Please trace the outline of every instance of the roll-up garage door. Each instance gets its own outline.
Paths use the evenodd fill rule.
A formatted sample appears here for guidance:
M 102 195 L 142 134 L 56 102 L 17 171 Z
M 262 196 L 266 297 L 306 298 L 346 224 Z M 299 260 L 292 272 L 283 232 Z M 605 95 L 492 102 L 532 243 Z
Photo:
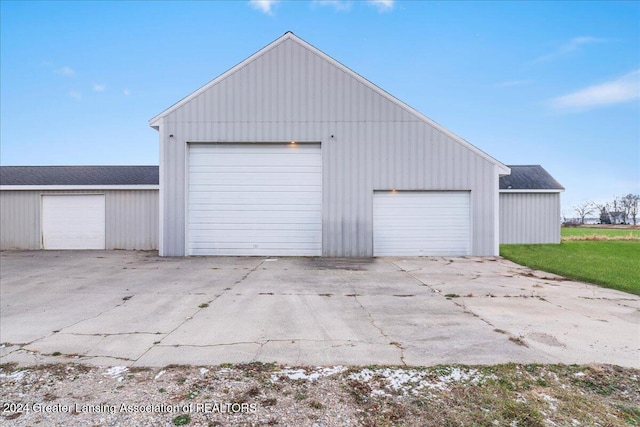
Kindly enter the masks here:
M 188 255 L 265 255 L 320 256 L 322 251 L 322 165 L 320 144 L 191 144 L 189 149 L 188 196 Z
M 373 200 L 374 256 L 431 256 L 454 255 L 469 255 L 471 250 L 470 213 L 470 193 L 466 191 L 375 191 Z
M 105 195 L 80 195 L 70 194 L 68 195 L 42 195 L 42 240 L 44 249 L 105 249 Z

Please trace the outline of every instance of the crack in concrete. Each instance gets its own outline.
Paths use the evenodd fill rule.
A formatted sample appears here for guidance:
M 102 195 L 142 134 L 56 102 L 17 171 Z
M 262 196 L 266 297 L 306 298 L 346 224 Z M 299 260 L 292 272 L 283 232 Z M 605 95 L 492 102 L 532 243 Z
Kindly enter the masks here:
M 164 332 L 152 332 L 136 331 L 134 332 L 107 333 L 59 333 L 62 335 L 85 336 L 107 337 L 112 336 L 140 335 L 149 335 L 158 336 L 163 335 L 168 333 Z
M 319 343 L 336 342 L 341 344 L 333 346 L 334 347 L 345 346 L 351 344 L 361 344 L 380 345 L 380 343 L 360 340 L 333 340 L 311 339 L 293 339 L 289 338 L 287 339 L 271 339 L 252 341 L 244 341 L 213 344 L 158 344 L 154 346 L 159 347 L 173 348 L 182 347 L 194 347 L 199 348 L 229 346 L 235 345 L 252 344 L 263 346 L 269 343 L 287 343 L 306 342 Z
M 400 360 L 403 366 L 407 366 L 405 359 L 404 351 L 404 347 L 399 343 L 395 341 L 392 341 L 388 334 L 386 334 L 382 328 L 378 326 L 373 318 L 372 314 L 367 310 L 359 299 L 356 291 L 355 286 L 352 286 L 353 294 L 350 294 L 358 304 L 362 310 L 366 314 L 370 324 L 379 332 L 381 336 L 388 340 L 389 344 L 394 346 L 399 349 L 400 353 Z M 386 262 L 390 263 L 402 271 L 404 271 L 394 263 L 389 260 L 384 258 Z M 412 275 L 409 276 L 413 277 Z
M 117 308 L 122 306 L 128 302 L 132 297 L 132 296 L 122 298 L 122 302 L 93 316 L 84 318 L 76 322 L 69 325 L 63 327 L 54 331 L 50 334 L 33 340 L 24 344 L 24 346 L 31 345 L 40 341 L 48 338 L 60 333 L 65 329 L 70 328 L 83 322 L 90 320 L 95 319 Z
M 173 329 L 169 332 L 164 335 L 158 342 L 158 344 L 153 344 L 151 346 L 133 361 L 136 362 L 145 355 L 153 348 L 156 346 L 160 346 L 161 342 L 172 334 L 183 325 L 194 317 L 201 311 L 208 308 L 208 304 L 212 303 L 223 295 L 229 292 L 237 285 L 244 281 L 249 275 L 257 270 L 265 262 L 265 258 L 250 270 L 241 278 L 232 284 L 230 287 L 224 288 L 222 293 L 216 296 L 211 300 L 207 302 L 207 307 L 200 307 L 190 316 L 180 323 Z
M 441 291 L 429 285 L 418 278 L 412 274 L 408 271 L 399 266 L 394 262 L 390 260 L 386 260 L 390 263 L 396 267 L 410 277 L 419 282 L 422 286 L 426 286 L 434 292 L 440 295 L 444 298 L 449 300 L 456 306 L 462 309 L 464 313 L 469 314 L 477 318 L 481 321 L 490 326 L 495 333 L 505 334 L 509 339 L 509 340 L 515 344 L 519 344 L 515 340 L 520 339 L 519 337 L 515 337 L 511 332 L 498 329 L 488 320 L 478 314 L 474 312 L 470 309 L 463 303 L 457 301 L 452 298 L 447 298 L 443 295 Z M 549 302 L 543 299 L 542 299 L 544 302 Z

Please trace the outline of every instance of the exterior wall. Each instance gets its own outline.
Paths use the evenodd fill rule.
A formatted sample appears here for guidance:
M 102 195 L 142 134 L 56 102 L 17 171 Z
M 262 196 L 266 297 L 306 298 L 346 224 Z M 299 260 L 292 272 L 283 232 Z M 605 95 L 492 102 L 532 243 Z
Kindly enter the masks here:
M 560 233 L 561 218 L 560 205 L 560 193 L 532 193 L 500 192 L 500 243 L 522 244 L 559 243 L 561 238 Z
M 95 194 L 105 194 L 106 249 L 154 250 L 158 248 L 158 190 L 81 190 L 79 191 L 0 191 L 0 249 L 4 250 L 13 249 L 41 249 L 41 194 L 65 194 L 72 193 Z
M 409 190 L 471 190 L 472 234 L 472 255 L 497 255 L 497 170 L 494 163 L 412 112 L 398 105 L 301 44 L 288 38 L 181 106 L 159 119 L 161 200 L 160 256 L 185 256 L 186 167 L 189 142 L 279 142 L 296 141 L 321 142 L 323 164 L 323 256 L 368 257 L 373 255 L 372 204 L 374 190 L 396 189 Z

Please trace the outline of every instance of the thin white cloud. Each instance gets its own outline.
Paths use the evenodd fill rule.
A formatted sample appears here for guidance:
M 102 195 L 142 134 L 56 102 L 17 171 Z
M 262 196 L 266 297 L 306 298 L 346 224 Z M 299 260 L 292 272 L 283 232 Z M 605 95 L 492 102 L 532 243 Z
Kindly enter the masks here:
M 351 10 L 352 2 L 351 0 L 314 0 L 313 4 L 317 4 L 323 6 L 328 6 L 333 7 L 337 11 L 347 11 Z
M 67 77 L 74 77 L 76 74 L 75 70 L 68 66 L 64 66 L 60 68 L 53 71 L 56 72 L 54 73 Z
M 74 99 L 79 101 L 82 99 L 82 95 L 81 92 L 74 90 L 73 90 L 69 92 L 69 96 Z
M 106 91 L 106 85 L 102 84 L 99 84 L 97 83 L 93 85 L 93 90 L 96 92 L 102 92 Z
M 532 81 L 534 80 L 514 80 L 510 81 L 506 81 L 502 82 L 496 84 L 496 87 L 506 88 L 509 87 L 519 86 L 528 85 L 534 82 Z
M 368 4 L 369 4 L 376 7 L 380 12 L 389 11 L 393 9 L 394 7 L 395 0 L 368 0 Z
M 548 54 L 539 57 L 533 62 L 543 62 L 551 60 L 557 58 L 566 56 L 570 54 L 578 51 L 584 46 L 592 44 L 601 43 L 609 41 L 606 39 L 588 36 L 581 36 L 579 37 L 574 37 L 568 42 L 564 44 L 554 51 Z
M 124 96 L 130 96 L 130 90 L 126 88 L 123 91 Z
M 249 0 L 249 4 L 254 8 L 268 15 L 273 15 L 272 8 L 278 1 L 279 0 Z
M 616 79 L 606 82 L 581 89 L 563 96 L 557 97 L 552 100 L 552 105 L 555 109 L 562 110 L 585 110 L 605 106 L 624 103 L 635 100 L 640 99 L 640 68 Z

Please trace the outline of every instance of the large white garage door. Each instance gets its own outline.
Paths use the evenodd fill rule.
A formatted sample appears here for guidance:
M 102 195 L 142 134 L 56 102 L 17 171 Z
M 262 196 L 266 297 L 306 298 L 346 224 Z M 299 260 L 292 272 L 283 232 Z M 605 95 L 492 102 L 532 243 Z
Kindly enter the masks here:
M 430 256 L 453 255 L 470 255 L 471 245 L 469 191 L 375 191 L 373 201 L 374 256 Z
M 189 152 L 188 255 L 283 255 L 320 256 L 322 249 L 322 196 L 321 153 L 320 144 L 191 144 Z
M 105 195 L 42 195 L 42 221 L 43 249 L 105 249 Z

